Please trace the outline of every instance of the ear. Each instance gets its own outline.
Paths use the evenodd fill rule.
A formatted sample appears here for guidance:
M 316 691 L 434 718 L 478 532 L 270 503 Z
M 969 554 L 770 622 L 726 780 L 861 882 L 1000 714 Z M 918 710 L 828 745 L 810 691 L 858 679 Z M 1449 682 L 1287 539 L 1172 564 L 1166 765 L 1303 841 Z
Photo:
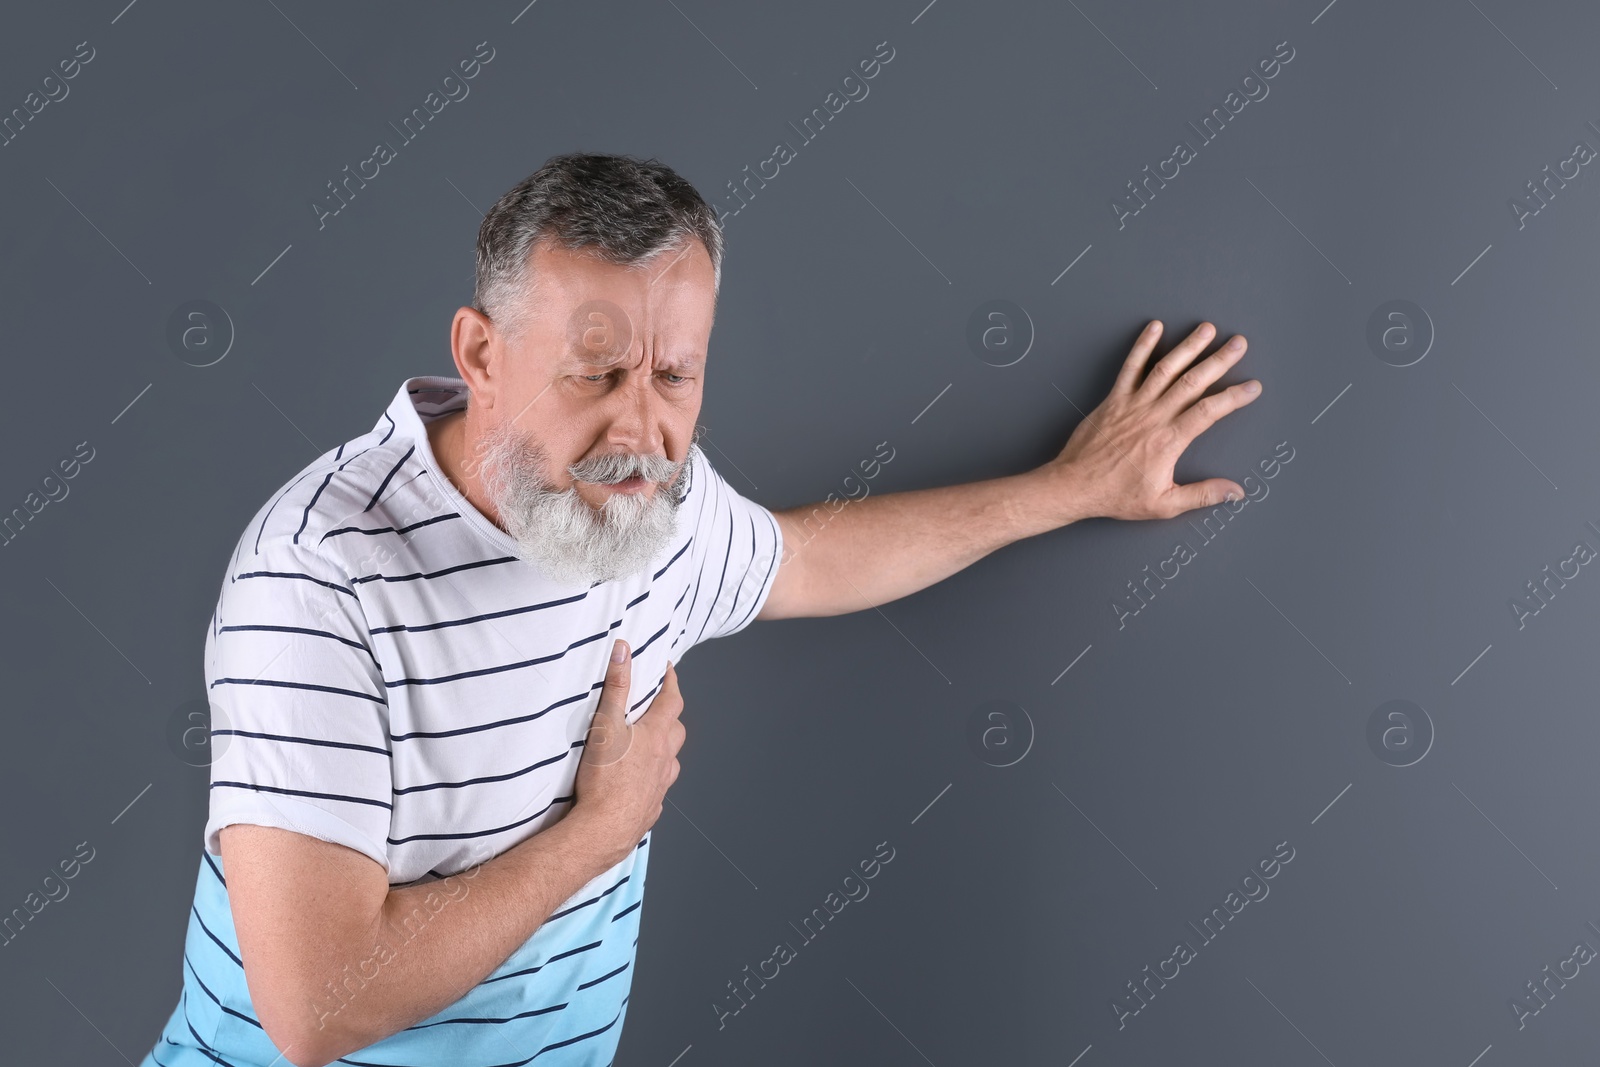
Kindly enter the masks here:
M 494 386 L 498 384 L 501 371 L 500 357 L 504 347 L 494 324 L 482 313 L 471 307 L 463 306 L 456 311 L 451 328 L 451 350 L 458 374 L 470 387 L 475 403 L 486 409 L 492 408 L 494 401 Z

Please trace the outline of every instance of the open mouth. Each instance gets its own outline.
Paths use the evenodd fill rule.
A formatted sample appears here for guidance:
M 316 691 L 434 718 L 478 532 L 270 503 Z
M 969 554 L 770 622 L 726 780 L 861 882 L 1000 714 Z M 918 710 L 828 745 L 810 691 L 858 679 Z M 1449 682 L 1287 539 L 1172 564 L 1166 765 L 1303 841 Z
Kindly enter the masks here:
M 612 487 L 618 491 L 632 493 L 641 491 L 649 484 L 648 480 L 641 476 L 635 475 L 616 483 L 612 483 Z

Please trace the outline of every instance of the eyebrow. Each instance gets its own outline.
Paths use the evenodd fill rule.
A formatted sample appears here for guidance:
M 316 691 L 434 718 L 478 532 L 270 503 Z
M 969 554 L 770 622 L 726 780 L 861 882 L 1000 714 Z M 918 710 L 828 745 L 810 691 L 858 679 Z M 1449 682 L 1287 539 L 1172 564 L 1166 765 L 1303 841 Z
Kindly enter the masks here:
M 703 360 L 697 355 L 685 355 L 665 358 L 657 366 L 657 370 L 666 370 L 678 373 L 694 371 L 700 368 Z M 561 363 L 561 368 L 588 367 L 609 367 L 615 364 L 601 363 L 589 359 L 581 349 L 569 353 Z

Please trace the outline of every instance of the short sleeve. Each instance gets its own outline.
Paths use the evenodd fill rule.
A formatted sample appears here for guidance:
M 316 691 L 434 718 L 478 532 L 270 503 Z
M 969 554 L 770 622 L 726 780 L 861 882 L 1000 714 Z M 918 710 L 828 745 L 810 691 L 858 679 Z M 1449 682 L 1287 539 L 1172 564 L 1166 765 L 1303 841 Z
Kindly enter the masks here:
M 684 508 L 694 507 L 697 520 L 694 539 L 697 574 L 688 632 L 696 635 L 695 643 L 737 633 L 752 621 L 766 602 L 778 573 L 782 550 L 782 533 L 772 511 L 736 492 L 696 447 L 693 472 L 695 501 L 685 501 Z
M 393 799 L 387 697 L 382 671 L 373 651 L 364 610 L 342 565 L 313 548 L 283 539 L 241 549 L 227 573 L 206 640 L 205 675 L 212 716 L 209 816 L 204 830 L 205 850 L 220 856 L 219 830 L 232 822 L 274 826 L 353 848 L 389 869 L 387 843 Z

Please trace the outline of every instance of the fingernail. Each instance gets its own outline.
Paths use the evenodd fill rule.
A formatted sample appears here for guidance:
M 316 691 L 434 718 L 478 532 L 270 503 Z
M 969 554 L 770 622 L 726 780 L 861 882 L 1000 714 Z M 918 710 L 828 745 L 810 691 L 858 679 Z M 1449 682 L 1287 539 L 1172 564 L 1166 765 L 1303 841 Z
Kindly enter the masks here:
M 613 664 L 623 663 L 627 651 L 624 641 L 619 638 L 614 643 L 610 661 Z
M 1246 394 L 1253 395 L 1260 391 L 1260 384 L 1256 381 L 1250 381 L 1245 384 L 1243 390 Z
M 1243 340 L 1239 337 L 1236 336 L 1228 341 L 1225 347 L 1230 350 L 1239 350 L 1243 345 Z

